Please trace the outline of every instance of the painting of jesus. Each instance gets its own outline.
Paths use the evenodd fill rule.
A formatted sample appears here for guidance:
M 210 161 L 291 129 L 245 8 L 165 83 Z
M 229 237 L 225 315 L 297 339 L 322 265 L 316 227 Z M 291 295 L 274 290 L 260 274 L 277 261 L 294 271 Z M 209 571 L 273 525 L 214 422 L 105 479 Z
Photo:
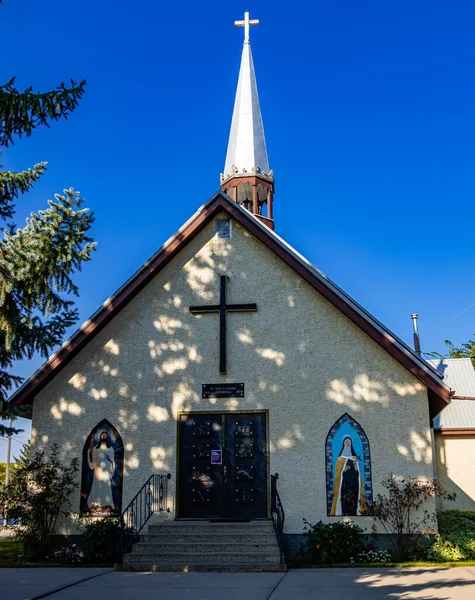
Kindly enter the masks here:
M 107 516 L 120 514 L 121 507 L 123 448 L 121 439 L 117 431 L 104 419 L 89 435 L 83 450 L 83 466 L 81 492 L 81 513 L 93 516 Z
M 93 472 L 93 482 L 87 498 L 87 505 L 89 509 L 96 507 L 111 507 L 112 511 L 115 508 L 112 493 L 112 480 L 116 467 L 114 459 L 114 451 L 110 446 L 108 433 L 104 430 L 100 435 L 100 441 L 96 446 L 94 440 L 91 441 L 91 446 L 88 455 L 88 463 L 89 467 Z

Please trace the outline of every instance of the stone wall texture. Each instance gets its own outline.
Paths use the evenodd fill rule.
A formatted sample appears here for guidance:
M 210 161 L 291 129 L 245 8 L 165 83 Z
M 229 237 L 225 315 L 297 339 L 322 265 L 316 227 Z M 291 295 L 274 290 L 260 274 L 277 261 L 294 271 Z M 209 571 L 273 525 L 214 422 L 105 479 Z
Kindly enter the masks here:
M 435 433 L 435 449 L 438 480 L 449 492 L 456 492 L 456 501 L 447 501 L 441 500 L 440 505 L 441 510 L 466 510 L 475 511 L 475 463 L 471 457 L 475 455 L 475 433 L 471 435 L 442 435 Z
M 432 455 L 426 387 L 235 221 L 231 240 L 217 239 L 212 221 L 143 291 L 76 356 L 36 398 L 33 413 L 33 445 L 35 449 L 59 441 L 64 460 L 80 455 L 90 430 L 105 417 L 120 431 L 125 447 L 123 507 L 127 504 L 153 472 L 171 472 L 172 516 L 175 504 L 177 415 L 180 411 L 239 411 L 268 409 L 270 422 L 270 471 L 280 473 L 279 490 L 286 512 L 286 533 L 302 533 L 302 519 L 331 521 L 327 516 L 325 474 L 325 439 L 330 428 L 346 411 L 361 424 L 370 440 L 374 494 L 382 491 L 380 483 L 389 474 L 432 476 Z M 220 274 L 229 276 L 227 302 L 257 302 L 257 313 L 228 314 L 228 375 L 219 375 L 218 315 L 192 316 L 188 306 L 218 302 Z M 202 400 L 202 383 L 245 382 L 245 399 Z M 371 517 L 357 517 L 358 524 L 370 530 L 372 523 Z M 63 523 L 63 533 L 79 531 L 69 520 Z M 78 511 L 79 491 L 71 509 Z

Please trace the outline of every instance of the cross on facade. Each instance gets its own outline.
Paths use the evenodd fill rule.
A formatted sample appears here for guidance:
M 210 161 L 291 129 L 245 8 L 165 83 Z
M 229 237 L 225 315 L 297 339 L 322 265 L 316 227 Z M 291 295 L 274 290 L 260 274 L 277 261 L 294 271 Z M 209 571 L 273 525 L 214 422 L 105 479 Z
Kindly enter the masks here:
M 235 26 L 238 27 L 244 27 L 244 43 L 249 42 L 249 27 L 252 26 L 256 26 L 259 24 L 259 20 L 253 19 L 255 20 L 249 20 L 249 12 L 245 12 L 244 19 L 244 20 L 239 21 L 235 21 Z
M 229 312 L 253 312 L 257 311 L 257 304 L 253 303 L 245 304 L 226 304 L 226 276 L 220 276 L 220 303 L 216 305 L 190 306 L 189 309 L 192 314 L 196 314 L 219 313 L 220 319 L 220 374 L 226 374 L 227 370 L 226 341 L 226 314 Z

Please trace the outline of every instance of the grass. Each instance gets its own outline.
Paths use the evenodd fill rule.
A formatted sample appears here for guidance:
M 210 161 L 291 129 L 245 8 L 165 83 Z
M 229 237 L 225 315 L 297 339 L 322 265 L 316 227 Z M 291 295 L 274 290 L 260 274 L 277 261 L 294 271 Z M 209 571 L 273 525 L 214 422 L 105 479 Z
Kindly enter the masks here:
M 23 541 L 15 538 L 0 540 L 0 568 L 25 567 L 33 568 L 48 567 L 74 568 L 81 567 L 111 567 L 111 564 L 100 564 L 72 563 L 59 562 L 52 560 L 43 560 L 33 561 L 23 556 Z
M 0 540 L 0 567 L 5 562 L 12 561 L 16 559 L 18 555 L 23 553 L 23 542 L 19 540 L 12 538 L 7 538 L 9 539 Z
M 7 538 L 9 539 L 0 540 L 0 568 L 23 567 L 41 567 L 72 566 L 70 565 L 61 564 L 50 561 L 33 561 L 23 558 L 23 541 L 15 538 Z
M 475 566 L 475 560 L 467 560 L 465 561 L 449 561 L 445 562 L 425 561 L 414 561 L 383 563 L 347 563 L 325 564 L 316 564 L 308 565 L 308 567 L 299 567 L 302 568 L 381 568 L 409 568 L 446 567 L 471 567 Z M 291 565 L 290 568 L 298 568 Z

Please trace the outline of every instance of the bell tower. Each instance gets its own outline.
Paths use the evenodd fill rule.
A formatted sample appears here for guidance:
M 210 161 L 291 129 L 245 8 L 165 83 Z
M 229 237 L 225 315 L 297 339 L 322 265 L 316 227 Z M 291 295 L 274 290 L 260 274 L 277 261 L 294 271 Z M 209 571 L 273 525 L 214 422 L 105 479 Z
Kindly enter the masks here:
M 236 21 L 235 26 L 244 28 L 244 41 L 239 75 L 224 171 L 221 175 L 221 189 L 236 202 L 244 207 L 270 228 L 274 230 L 273 207 L 274 181 L 273 172 L 269 167 L 265 137 L 249 36 L 249 27 L 259 25 L 259 20 L 250 20 L 247 11 L 243 21 Z

